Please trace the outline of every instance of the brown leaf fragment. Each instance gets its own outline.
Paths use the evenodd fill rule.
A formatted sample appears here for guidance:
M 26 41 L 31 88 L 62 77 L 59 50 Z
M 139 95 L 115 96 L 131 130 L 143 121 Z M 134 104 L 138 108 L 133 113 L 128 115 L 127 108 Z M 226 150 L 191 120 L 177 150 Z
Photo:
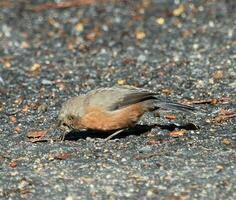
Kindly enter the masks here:
M 235 113 L 235 112 L 229 110 L 223 109 L 222 108 L 219 112 L 219 115 L 231 115 Z
M 28 112 L 30 108 L 29 105 L 25 105 L 22 109 L 21 111 L 24 113 L 27 113 Z
M 9 164 L 9 165 L 11 168 L 15 168 L 17 166 L 17 162 L 14 160 L 12 160 Z
M 180 130 L 178 130 L 170 132 L 169 135 L 172 137 L 179 137 L 184 135 L 188 132 L 186 130 L 182 129 Z
M 213 119 L 214 122 L 217 123 L 221 123 L 225 122 L 231 118 L 236 117 L 236 112 L 235 114 L 224 116 L 218 116 Z
M 219 102 L 218 101 L 217 99 L 212 99 L 210 102 L 210 104 L 215 105 Z
M 107 0 L 65 0 L 58 3 L 56 3 L 50 2 L 41 4 L 28 8 L 31 10 L 35 12 L 39 12 L 50 9 L 63 9 L 73 7 L 77 7 L 89 5 L 94 5 L 98 3 L 105 3 L 109 1 Z
M 169 120 L 176 120 L 176 116 L 174 115 L 166 115 L 165 118 Z
M 18 135 L 21 131 L 21 126 L 19 125 L 15 127 L 15 131 Z
M 148 141 L 147 144 L 148 145 L 158 145 L 162 142 L 159 140 L 152 139 Z
M 212 121 L 215 123 L 221 123 L 225 122 L 231 118 L 232 118 L 236 117 L 236 112 L 228 110 L 222 109 L 217 113 L 219 114 L 215 117 L 214 117 Z
M 28 138 L 40 138 L 44 137 L 47 133 L 49 131 L 45 130 L 37 130 L 39 131 L 36 130 L 34 131 L 30 131 L 27 135 Z

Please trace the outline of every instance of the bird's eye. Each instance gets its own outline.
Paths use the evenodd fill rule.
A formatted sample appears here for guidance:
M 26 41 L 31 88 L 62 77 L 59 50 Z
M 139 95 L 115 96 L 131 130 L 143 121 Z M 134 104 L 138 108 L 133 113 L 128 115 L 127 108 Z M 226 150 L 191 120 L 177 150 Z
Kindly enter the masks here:
M 67 124 L 66 123 L 62 123 L 63 126 L 67 126 Z

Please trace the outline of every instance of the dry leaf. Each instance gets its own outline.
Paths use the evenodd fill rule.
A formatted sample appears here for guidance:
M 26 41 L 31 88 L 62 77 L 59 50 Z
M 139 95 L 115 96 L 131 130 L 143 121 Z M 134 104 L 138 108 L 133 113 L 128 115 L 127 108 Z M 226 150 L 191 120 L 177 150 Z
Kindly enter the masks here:
M 10 162 L 9 165 L 11 168 L 15 168 L 17 166 L 17 162 L 14 160 Z
M 36 131 L 38 130 L 34 131 L 30 131 L 27 135 L 28 138 L 40 138 L 44 137 L 47 133 L 49 131 L 45 130 Z
M 147 144 L 150 145 L 157 145 L 161 143 L 159 140 L 152 139 L 150 140 L 149 140 Z
M 18 126 L 16 126 L 15 131 L 18 135 L 21 131 L 21 128 L 18 124 Z
M 25 105 L 22 109 L 21 111 L 25 113 L 29 111 L 29 106 L 27 105 Z
M 166 115 L 165 118 L 171 120 L 176 120 L 176 116 L 174 115 Z
M 168 134 L 172 137 L 179 137 L 184 135 L 188 132 L 186 130 L 182 129 L 181 130 L 173 131 Z
M 223 109 L 222 108 L 219 112 L 219 115 L 230 115 L 236 113 L 234 112 L 229 110 Z
M 228 110 L 222 109 L 219 111 L 217 116 L 213 118 L 213 122 L 218 123 L 222 123 L 230 119 L 231 118 L 232 118 L 236 117 L 236 112 Z

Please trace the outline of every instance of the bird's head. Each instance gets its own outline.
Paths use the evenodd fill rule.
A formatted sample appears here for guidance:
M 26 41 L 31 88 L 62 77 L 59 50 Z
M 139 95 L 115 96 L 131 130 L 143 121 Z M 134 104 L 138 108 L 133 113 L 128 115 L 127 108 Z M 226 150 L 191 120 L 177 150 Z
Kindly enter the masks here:
M 70 114 L 68 115 L 59 114 L 57 127 L 58 127 L 63 130 L 67 131 L 71 131 L 71 130 L 75 129 L 75 124 L 77 120 L 75 116 Z

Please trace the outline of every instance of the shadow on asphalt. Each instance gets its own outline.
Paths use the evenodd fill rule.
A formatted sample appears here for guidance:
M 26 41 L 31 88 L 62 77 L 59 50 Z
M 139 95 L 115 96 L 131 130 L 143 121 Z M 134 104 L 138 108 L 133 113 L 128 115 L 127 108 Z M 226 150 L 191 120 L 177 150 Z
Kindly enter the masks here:
M 133 127 L 123 131 L 113 138 L 111 139 L 119 139 L 124 138 L 130 135 L 134 135 L 138 136 L 150 131 L 154 128 L 158 128 L 166 130 L 172 131 L 176 129 L 195 130 L 199 129 L 199 127 L 192 123 L 189 123 L 182 125 L 171 123 L 170 124 L 162 125 L 158 124 L 152 125 L 137 125 Z M 70 132 L 65 136 L 65 140 L 75 141 L 81 139 L 86 139 L 87 137 L 94 138 L 102 138 L 102 139 L 106 138 L 113 133 L 115 132 L 113 131 L 106 132 L 98 131 L 91 130 L 81 131 L 74 130 Z

